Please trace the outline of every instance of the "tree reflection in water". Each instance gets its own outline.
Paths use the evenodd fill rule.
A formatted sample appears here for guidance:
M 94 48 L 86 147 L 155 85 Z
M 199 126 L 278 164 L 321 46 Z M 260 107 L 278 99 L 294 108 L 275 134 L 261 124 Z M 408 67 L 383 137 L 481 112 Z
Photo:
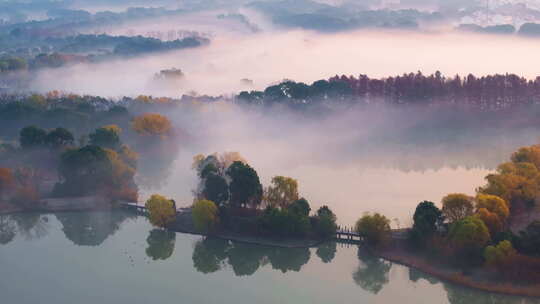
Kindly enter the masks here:
M 49 220 L 46 215 L 42 215 L 38 213 L 23 213 L 21 214 L 14 214 L 12 217 L 13 221 L 17 224 L 17 229 L 19 234 L 23 236 L 26 240 L 37 239 L 44 237 L 48 234 L 49 224 Z
M 224 261 L 227 257 L 227 253 L 230 247 L 229 242 L 225 240 L 213 238 L 204 238 L 196 243 L 194 249 L 192 257 L 194 268 L 198 271 L 205 274 L 212 273 L 222 269 Z
M 378 294 L 389 281 L 389 272 L 392 266 L 392 263 L 372 255 L 363 248 L 359 246 L 358 251 L 358 258 L 360 259 L 361 263 L 358 268 L 353 274 L 353 278 L 356 284 L 360 286 L 363 289 L 374 294 Z
M 330 263 L 334 259 L 337 249 L 337 243 L 334 241 L 331 241 L 320 244 L 316 251 L 316 255 L 320 258 L 323 263 Z
M 269 263 L 273 269 L 279 270 L 284 273 L 288 271 L 300 271 L 302 267 L 309 261 L 311 254 L 309 248 L 292 248 L 270 247 L 236 242 L 232 242 L 211 238 L 206 238 L 197 242 L 192 256 L 194 267 L 199 272 L 207 274 L 221 270 L 227 265 L 231 267 L 236 276 L 247 276 L 252 275 L 261 267 Z
M 162 229 L 154 229 L 151 230 L 147 239 L 148 246 L 146 250 L 146 255 L 153 260 L 165 260 L 171 257 L 174 252 L 176 238 L 176 234 L 175 232 Z
M 76 245 L 81 246 L 99 246 L 110 236 L 120 229 L 120 225 L 127 219 L 137 217 L 134 215 L 126 212 L 118 211 L 108 211 L 106 212 L 77 212 L 59 213 L 55 214 L 56 217 L 63 226 L 62 230 L 67 238 Z
M 16 226 L 14 222 L 11 217 L 12 216 L 6 215 L 0 215 L 0 245 L 5 245 L 11 242 L 14 238 L 16 234 Z

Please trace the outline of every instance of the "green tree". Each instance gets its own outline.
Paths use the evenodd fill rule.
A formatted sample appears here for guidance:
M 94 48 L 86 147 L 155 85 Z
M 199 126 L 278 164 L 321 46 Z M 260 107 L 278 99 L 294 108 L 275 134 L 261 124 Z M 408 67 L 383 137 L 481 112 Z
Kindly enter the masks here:
M 113 166 L 105 150 L 97 146 L 86 146 L 79 149 L 73 149 L 65 151 L 61 156 L 59 168 L 59 172 L 64 182 L 57 184 L 55 189 L 56 195 L 85 195 L 105 186 L 113 184 Z
M 229 187 L 226 180 L 222 177 L 213 173 L 206 176 L 205 185 L 203 192 L 203 196 L 207 199 L 214 202 L 219 206 L 223 206 L 227 202 L 229 198 Z
M 473 200 L 470 196 L 464 194 L 458 193 L 449 194 L 442 199 L 442 213 L 445 218 L 451 223 L 455 222 L 473 214 L 474 209 Z
M 519 242 L 519 248 L 523 253 L 536 256 L 540 255 L 540 221 L 534 221 L 528 225 L 525 230 L 520 232 Z
M 226 174 L 232 179 L 229 185 L 230 195 L 230 203 L 234 206 L 243 207 L 241 206 L 249 205 L 253 207 L 260 205 L 262 199 L 263 191 L 257 172 L 250 166 L 240 161 L 236 161 L 227 169 Z
M 288 209 L 283 210 L 268 206 L 258 220 L 260 229 L 268 234 L 286 237 L 305 236 L 311 229 L 311 224 L 309 218 L 289 211 Z
M 210 232 L 214 230 L 217 226 L 219 222 L 218 209 L 215 203 L 211 201 L 207 200 L 199 200 L 193 205 L 192 212 L 193 220 L 195 227 L 198 231 L 205 232 Z
M 146 250 L 146 255 L 153 260 L 165 260 L 171 257 L 174 252 L 176 236 L 176 232 L 166 230 L 158 229 L 151 230 L 147 239 L 148 246 Z
M 89 135 L 90 143 L 92 145 L 94 145 L 115 150 L 119 148 L 121 144 L 120 136 L 121 130 L 118 126 L 114 125 L 108 125 L 110 126 L 105 126 L 97 129 Z
M 53 148 L 60 148 L 69 146 L 73 145 L 74 141 L 74 137 L 72 133 L 68 130 L 64 128 L 56 128 L 48 133 L 45 139 L 45 143 L 49 146 Z
M 475 217 L 467 217 L 451 225 L 448 235 L 449 240 L 455 248 L 461 251 L 469 252 L 473 253 L 485 247 L 485 246 L 490 240 L 490 234 L 487 227 L 483 221 Z
M 34 148 L 43 146 L 46 143 L 47 133 L 44 129 L 34 126 L 30 126 L 23 128 L 20 132 L 19 140 L 21 147 L 25 149 L 30 148 Z
M 145 205 L 149 213 L 149 219 L 151 224 L 158 227 L 165 227 L 175 221 L 176 216 L 176 211 L 174 208 L 174 204 L 172 200 L 168 199 L 163 196 L 156 194 L 154 194 L 147 200 Z
M 289 211 L 300 216 L 305 216 L 305 217 L 309 216 L 309 214 L 311 210 L 309 203 L 306 199 L 302 198 L 300 198 L 292 203 L 292 204 L 288 206 Z
M 290 204 L 299 199 L 298 188 L 298 181 L 289 177 L 280 176 L 276 176 L 271 181 L 272 185 L 268 187 L 266 191 L 266 196 L 265 198 L 269 206 L 279 207 L 283 209 L 288 207 Z
M 379 245 L 388 240 L 391 231 L 390 224 L 390 220 L 383 215 L 376 213 L 374 215 L 366 214 L 363 216 L 356 222 L 355 229 L 357 233 L 366 239 L 366 241 L 372 245 Z
M 329 238 L 335 236 L 337 229 L 337 225 L 336 223 L 337 219 L 335 215 L 332 211 L 328 206 L 322 206 L 317 210 L 315 219 L 315 224 L 314 229 L 319 236 L 323 238 Z
M 434 234 L 441 226 L 444 220 L 441 210 L 438 209 L 433 202 L 423 201 L 417 207 L 414 214 L 413 219 L 413 225 L 410 236 L 413 243 L 418 246 L 423 246 L 426 240 Z

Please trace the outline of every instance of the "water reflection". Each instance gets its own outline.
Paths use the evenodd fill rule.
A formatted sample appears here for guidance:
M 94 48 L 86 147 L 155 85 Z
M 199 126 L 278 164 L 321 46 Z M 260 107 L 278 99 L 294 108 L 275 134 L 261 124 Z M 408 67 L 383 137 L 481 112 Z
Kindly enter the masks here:
M 140 217 L 127 225 L 122 224 L 132 216 L 119 212 L 66 213 L 51 215 L 24 214 L 0 216 L 0 252 L 4 273 L 10 274 L 1 282 L 5 292 L 17 287 L 16 281 L 12 281 L 11 276 L 21 274 L 20 265 L 11 261 L 18 261 L 22 255 L 28 258 L 38 255 L 39 262 L 53 269 L 65 268 L 65 261 L 57 252 L 73 255 L 75 260 L 90 267 L 97 265 L 104 268 L 96 268 L 95 277 L 85 283 L 80 292 L 89 284 L 99 284 L 103 280 L 103 286 L 113 286 L 128 271 L 133 274 L 129 279 L 146 285 L 150 271 L 159 271 L 159 276 L 168 282 L 178 278 L 178 269 L 189 270 L 180 272 L 182 280 L 196 284 L 224 284 L 219 280 L 231 280 L 231 276 L 242 277 L 246 286 L 268 284 L 266 276 L 262 275 L 250 280 L 244 280 L 262 269 L 279 275 L 270 278 L 291 282 L 291 286 L 282 286 L 276 291 L 285 294 L 296 287 L 299 277 L 310 283 L 304 287 L 318 297 L 317 291 L 325 293 L 341 292 L 335 301 L 340 303 L 358 296 L 367 294 L 376 295 L 374 302 L 387 303 L 399 302 L 401 296 L 415 289 L 419 295 L 404 297 L 412 303 L 415 298 L 417 302 L 461 304 L 540 304 L 540 300 L 494 294 L 466 288 L 438 280 L 417 270 L 394 264 L 374 256 L 362 248 L 337 247 L 335 242 L 322 243 L 316 248 L 283 248 L 253 245 L 214 238 L 202 238 L 151 228 L 145 219 Z M 31 279 L 49 276 L 51 272 L 46 268 L 29 266 L 22 275 Z M 150 284 L 141 292 L 164 302 L 171 302 L 158 297 L 165 294 L 162 284 Z M 75 244 L 86 246 L 101 246 L 90 251 L 72 246 L 67 242 L 55 242 L 56 236 L 65 237 Z M 336 269 L 336 280 L 341 280 L 339 286 L 328 285 L 327 268 Z M 129 250 L 131 263 L 110 263 L 118 258 L 121 250 Z M 195 241 L 191 257 L 175 250 L 176 246 L 187 246 Z M 71 275 L 83 278 L 93 274 L 78 272 L 86 268 L 68 267 Z M 148 258 L 168 267 L 156 269 L 151 262 L 143 266 L 132 261 L 147 261 Z M 199 275 L 193 277 L 193 269 L 202 274 L 209 274 L 224 270 L 219 276 L 210 277 Z M 303 303 L 332 303 L 322 296 L 311 302 L 298 300 Z M 43 231 L 49 234 L 46 239 L 31 245 Z M 7 296 L 9 303 L 17 303 L 18 293 Z M 238 303 L 239 299 L 223 297 L 223 303 Z M 269 303 L 263 291 L 254 295 Z M 114 233 L 118 233 L 112 242 L 103 242 Z M 225 284 L 227 290 L 235 290 L 237 286 Z M 300 272 L 291 277 L 280 273 Z M 32 287 L 36 295 L 45 291 Z M 190 295 L 198 298 L 196 287 Z M 55 250 L 48 251 L 49 246 L 55 246 Z M 311 259 L 312 253 L 318 258 Z M 41 286 L 32 281 L 33 286 Z M 188 293 L 192 286 L 187 286 Z
M 358 251 L 358 257 L 361 263 L 357 269 L 353 274 L 353 279 L 357 285 L 358 285 L 363 289 L 374 294 L 378 294 L 389 281 L 389 273 L 392 266 L 392 263 L 372 255 L 363 248 L 359 246 Z
M 67 238 L 76 245 L 81 246 L 99 246 L 110 236 L 114 234 L 119 229 L 122 222 L 129 218 L 134 218 L 135 216 L 126 212 L 116 211 L 110 212 L 87 212 L 65 213 L 60 213 L 54 214 L 63 227 L 62 230 Z
M 165 260 L 172 256 L 174 252 L 176 238 L 176 234 L 177 233 L 161 229 L 152 229 L 147 238 L 148 247 L 146 249 L 146 255 L 153 260 Z
M 227 257 L 227 253 L 230 247 L 229 242 L 221 239 L 205 238 L 205 239 L 198 241 L 195 245 L 192 257 L 194 268 L 199 272 L 206 274 L 213 273 L 223 268 L 224 261 Z
M 231 267 L 236 276 L 248 276 L 252 275 L 262 266 L 269 264 L 273 269 L 278 270 L 284 273 L 291 271 L 299 272 L 303 266 L 309 262 L 311 254 L 309 248 L 291 248 L 269 247 L 236 242 L 232 242 L 211 238 L 206 238 L 196 242 L 192 257 L 194 268 L 198 271 L 206 274 L 215 272 L 222 269 L 227 265 Z
M 334 258 L 336 254 L 337 248 L 337 244 L 334 240 L 330 242 L 326 242 L 319 245 L 316 251 L 316 255 L 320 258 L 323 263 L 331 263 Z
M 10 216 L 0 216 L 0 243 L 1 245 L 5 245 L 9 243 L 15 238 L 16 234 L 16 226 Z
M 16 223 L 18 231 L 25 239 L 29 240 L 42 238 L 48 234 L 49 226 L 49 220 L 47 216 L 36 213 L 31 213 L 27 214 L 16 214 L 12 215 L 12 220 Z

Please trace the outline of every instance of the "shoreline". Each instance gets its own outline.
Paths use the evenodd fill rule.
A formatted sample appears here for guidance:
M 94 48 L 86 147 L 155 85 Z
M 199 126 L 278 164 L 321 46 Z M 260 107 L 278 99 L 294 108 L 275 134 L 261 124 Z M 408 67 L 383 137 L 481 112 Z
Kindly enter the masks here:
M 418 270 L 440 280 L 464 287 L 482 291 L 504 295 L 524 297 L 537 299 L 540 298 L 540 283 L 525 285 L 520 283 L 502 282 L 497 282 L 489 280 L 482 280 L 473 278 L 475 274 L 481 274 L 484 270 L 481 268 L 476 268 L 468 275 L 464 275 L 462 271 L 450 268 L 423 256 L 405 250 L 393 248 L 380 250 L 374 250 L 370 248 L 370 253 L 385 260 Z
M 514 284 L 507 282 L 501 282 L 499 283 L 491 281 L 474 279 L 472 275 L 464 275 L 461 271 L 449 268 L 420 255 L 393 246 L 380 250 L 366 247 L 370 254 L 388 261 L 420 271 L 442 281 L 477 290 L 505 295 L 540 299 L 540 283 L 528 285 Z M 167 229 L 173 232 L 187 234 L 219 238 L 225 240 L 261 246 L 265 246 L 285 248 L 314 248 L 321 244 L 331 240 L 295 239 L 286 240 L 280 239 L 274 239 L 230 233 L 204 234 L 188 228 L 180 226 L 176 223 Z M 0 215 L 6 215 L 20 213 L 42 212 L 43 213 L 67 212 L 105 211 L 115 209 L 113 208 L 102 208 L 102 206 L 94 208 L 64 208 L 61 210 L 49 210 L 45 209 L 27 210 L 0 202 Z M 400 239 L 392 239 L 392 243 L 398 243 L 404 241 Z M 478 273 L 481 269 L 474 269 L 472 273 Z

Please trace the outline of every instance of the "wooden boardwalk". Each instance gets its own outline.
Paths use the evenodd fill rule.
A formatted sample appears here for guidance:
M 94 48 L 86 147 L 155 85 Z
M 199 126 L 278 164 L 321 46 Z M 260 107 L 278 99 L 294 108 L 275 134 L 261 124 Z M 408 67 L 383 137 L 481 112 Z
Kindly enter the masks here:
M 346 227 L 338 226 L 336 233 L 335 239 L 339 242 L 348 243 L 360 243 L 363 241 L 363 237 L 359 234 L 351 227 Z

